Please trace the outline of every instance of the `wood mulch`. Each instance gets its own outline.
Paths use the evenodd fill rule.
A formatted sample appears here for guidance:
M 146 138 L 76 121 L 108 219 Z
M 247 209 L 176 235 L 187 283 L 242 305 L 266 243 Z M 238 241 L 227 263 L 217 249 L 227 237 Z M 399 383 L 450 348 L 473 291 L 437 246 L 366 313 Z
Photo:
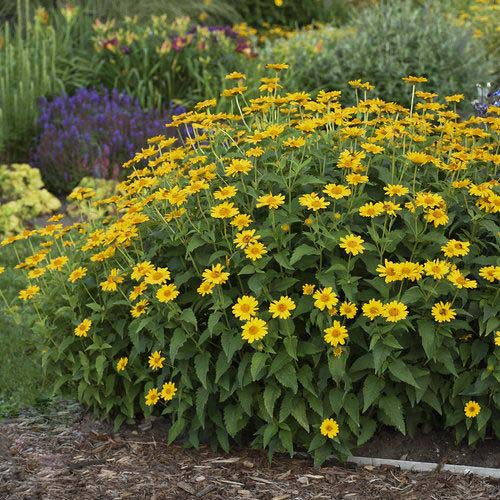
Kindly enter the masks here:
M 188 451 L 177 445 L 166 447 L 163 421 L 159 421 L 125 429 L 113 435 L 108 424 L 97 422 L 75 404 L 64 404 L 42 414 L 33 412 L 0 423 L 0 496 L 1 500 L 22 499 L 70 499 L 85 500 L 125 498 L 138 499 L 267 499 L 271 500 L 314 499 L 474 499 L 500 498 L 500 482 L 473 476 L 460 476 L 442 472 L 428 473 L 415 473 L 392 468 L 355 467 L 334 464 L 315 470 L 308 459 L 277 456 L 270 466 L 264 453 L 248 450 L 240 450 L 228 455 L 217 454 L 206 448 Z

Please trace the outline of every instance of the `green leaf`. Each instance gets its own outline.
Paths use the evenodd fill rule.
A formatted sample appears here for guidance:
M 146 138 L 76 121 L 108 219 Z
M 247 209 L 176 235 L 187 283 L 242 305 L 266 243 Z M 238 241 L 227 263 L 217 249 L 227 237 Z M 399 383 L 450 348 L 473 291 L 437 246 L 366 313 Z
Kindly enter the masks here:
M 100 383 L 102 379 L 103 374 L 105 365 L 107 364 L 107 360 L 105 356 L 101 354 L 97 357 L 96 362 L 97 379 L 98 383 Z
M 405 422 L 401 405 L 400 400 L 394 395 L 390 395 L 388 396 L 384 396 L 379 399 L 378 406 L 383 412 L 386 416 L 387 422 L 397 428 L 401 433 L 406 434 Z
M 203 353 L 198 354 L 195 358 L 195 371 L 198 378 L 204 387 L 207 388 L 207 375 L 209 370 L 210 356 L 211 358 L 210 352 L 206 351 Z
M 436 331 L 436 326 L 434 322 L 429 320 L 421 320 L 417 322 L 419 334 L 422 340 L 422 345 L 428 360 L 434 359 L 435 354 L 437 346 Z
M 277 372 L 275 374 L 276 379 L 283 385 L 288 388 L 292 389 L 293 393 L 296 394 L 298 390 L 297 374 L 294 366 L 291 362 L 282 368 Z
M 272 422 L 267 425 L 266 426 L 263 433 L 263 447 L 267 447 L 269 443 L 273 436 L 277 433 L 279 429 L 275 422 Z
M 418 388 L 419 386 L 415 380 L 410 370 L 406 364 L 400 359 L 396 359 L 391 361 L 388 367 L 391 374 L 396 378 L 408 384 Z
M 352 393 L 348 393 L 345 398 L 343 406 L 345 410 L 354 423 L 356 427 L 359 427 L 359 401 L 356 395 Z
M 203 428 L 205 421 L 205 415 L 204 411 L 208 400 L 209 395 L 209 391 L 203 387 L 199 387 L 196 392 L 195 401 L 196 399 L 196 414 Z
M 357 440 L 357 446 L 361 446 L 365 443 L 374 435 L 377 425 L 375 420 L 363 417 L 361 421 L 361 430 Z
M 297 263 L 303 256 L 310 255 L 318 255 L 320 254 L 319 250 L 306 244 L 301 244 L 294 250 L 292 255 L 290 259 L 290 264 L 293 265 Z
M 385 386 L 385 381 L 378 377 L 373 374 L 369 374 L 366 378 L 364 382 L 363 389 L 363 402 L 364 400 L 363 412 L 365 412 L 380 395 L 382 391 Z
M 222 317 L 222 313 L 219 311 L 214 311 L 209 317 L 207 325 L 209 331 L 212 333 L 215 327 L 219 322 L 220 318 Z
M 180 320 L 185 322 L 191 324 L 197 329 L 197 320 L 195 315 L 192 309 L 188 308 L 183 310 L 180 316 Z
M 184 418 L 180 417 L 174 423 L 170 428 L 168 433 L 168 437 L 167 441 L 169 445 L 173 443 L 177 437 L 181 434 L 184 429 L 186 422 Z
M 225 329 L 220 338 L 222 348 L 228 360 L 231 360 L 235 352 L 239 350 L 244 345 L 244 341 L 241 336 L 237 334 L 231 329 Z
M 283 342 L 286 350 L 289 356 L 295 360 L 298 360 L 297 353 L 297 347 L 298 341 L 297 337 L 292 336 L 290 337 L 286 337 Z
M 259 374 L 264 367 L 269 357 L 267 353 L 257 352 L 252 355 L 251 367 L 250 372 L 251 372 L 252 380 L 256 381 L 259 377 L 260 379 Z
M 319 433 L 316 433 L 311 441 L 308 450 L 309 454 L 310 453 L 318 448 L 322 446 L 327 442 L 327 438 L 318 432 Z
M 180 328 L 176 328 L 173 333 L 169 348 L 170 358 L 172 361 L 175 360 L 178 351 L 187 340 L 187 335 L 184 330 Z
M 263 396 L 264 402 L 264 406 L 270 417 L 272 418 L 275 404 L 281 393 L 281 389 L 275 385 L 267 384 Z
M 288 392 L 287 392 L 283 398 L 281 404 L 281 406 L 279 414 L 279 421 L 282 422 L 289 416 L 292 410 L 292 408 L 294 404 L 294 399 L 293 395 Z
M 291 410 L 291 414 L 302 427 L 309 433 L 309 424 L 307 416 L 307 410 L 305 402 L 302 398 L 296 398 Z

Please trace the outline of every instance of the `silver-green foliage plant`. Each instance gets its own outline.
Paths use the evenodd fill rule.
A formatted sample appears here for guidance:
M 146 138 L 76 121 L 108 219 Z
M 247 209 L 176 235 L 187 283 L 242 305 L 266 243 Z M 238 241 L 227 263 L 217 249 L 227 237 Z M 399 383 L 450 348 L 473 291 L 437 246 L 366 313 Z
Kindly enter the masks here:
M 291 40 L 286 44 L 279 42 L 265 51 L 263 59 L 283 60 L 289 63 L 292 69 L 288 76 L 290 86 L 312 89 L 322 88 L 348 90 L 348 81 L 359 79 L 367 80 L 374 84 L 379 97 L 409 104 L 408 94 L 401 78 L 410 74 L 428 76 L 431 87 L 442 96 L 459 92 L 473 96 L 476 83 L 491 78 L 491 64 L 488 60 L 488 54 L 481 40 L 474 37 L 472 32 L 456 23 L 434 2 L 417 6 L 410 0 L 383 2 L 360 11 L 345 28 L 342 32 L 343 36 L 327 27 L 314 32 L 297 35 L 297 40 Z

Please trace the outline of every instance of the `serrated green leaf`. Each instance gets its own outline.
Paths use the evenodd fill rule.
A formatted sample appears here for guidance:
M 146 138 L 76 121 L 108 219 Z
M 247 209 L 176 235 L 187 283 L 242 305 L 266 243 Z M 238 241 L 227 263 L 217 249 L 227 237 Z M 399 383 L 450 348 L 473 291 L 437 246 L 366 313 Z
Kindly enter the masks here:
M 378 407 L 383 411 L 386 417 L 389 424 L 397 428 L 402 434 L 406 434 L 405 420 L 404 419 L 402 408 L 400 401 L 397 396 L 393 395 L 389 395 L 387 396 L 383 396 L 379 399 L 378 403 Z
M 382 391 L 385 386 L 385 381 L 378 377 L 373 374 L 369 374 L 366 378 L 363 385 L 363 399 L 364 403 L 363 408 L 364 413 L 380 395 Z
M 273 384 L 267 384 L 263 394 L 264 406 L 266 410 L 271 418 L 273 417 L 274 408 L 276 401 L 279 397 L 281 393 L 281 389 Z

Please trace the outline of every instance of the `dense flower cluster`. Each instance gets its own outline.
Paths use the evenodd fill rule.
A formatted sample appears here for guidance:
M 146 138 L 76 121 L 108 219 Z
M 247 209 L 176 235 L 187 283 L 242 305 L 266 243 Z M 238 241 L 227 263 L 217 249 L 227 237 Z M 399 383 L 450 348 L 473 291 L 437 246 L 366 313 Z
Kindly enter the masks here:
M 111 91 L 81 88 L 72 96 L 62 95 L 51 100 L 41 99 L 39 125 L 41 132 L 32 162 L 40 169 L 46 182 L 53 192 L 68 192 L 79 183 L 82 178 L 90 175 L 98 178 L 115 179 L 119 177 L 121 164 L 137 150 L 147 144 L 147 138 L 164 131 L 164 125 L 172 115 L 182 113 L 186 110 L 178 105 L 165 112 L 143 110 L 135 99 L 116 90 Z
M 490 116 L 461 120 L 453 108 L 462 95 L 438 96 L 415 87 L 426 83 L 426 77 L 405 77 L 412 107 L 367 97 L 372 85 L 358 80 L 349 82 L 357 94 L 357 106 L 342 107 L 339 91 L 320 92 L 313 99 L 307 92 L 280 93 L 280 73 L 287 64 L 268 64 L 270 75 L 262 79 L 259 97 L 246 100 L 245 74 L 230 73 L 224 96 L 230 96 L 238 113 L 215 112 L 216 99 L 202 101 L 194 110 L 174 118 L 169 128 L 189 127 L 189 135 L 183 142 L 159 134 L 123 165 L 131 174 L 106 201 L 116 209 L 114 218 L 65 228 L 55 220 L 45 228 L 4 240 L 3 246 L 34 236 L 43 240 L 41 248 L 19 264 L 35 282 L 19 296 L 38 302 L 44 318 L 39 327 L 48 342 L 45 363 L 60 375 L 59 383 L 74 387 L 80 400 L 121 422 L 156 410 L 171 416 L 170 442 L 183 432 L 192 446 L 211 438 L 227 450 L 230 438 L 239 440 L 253 431 L 253 445 L 291 453 L 298 447 L 306 447 L 319 464 L 332 454 L 347 456 L 349 448 L 368 441 L 379 425 L 391 425 L 406 434 L 429 422 L 454 429 L 458 440 L 467 435 L 470 443 L 499 430 L 500 375 L 498 279 L 498 213 L 500 209 L 498 170 L 498 110 L 490 110 Z M 85 200 L 87 191 L 75 194 Z

